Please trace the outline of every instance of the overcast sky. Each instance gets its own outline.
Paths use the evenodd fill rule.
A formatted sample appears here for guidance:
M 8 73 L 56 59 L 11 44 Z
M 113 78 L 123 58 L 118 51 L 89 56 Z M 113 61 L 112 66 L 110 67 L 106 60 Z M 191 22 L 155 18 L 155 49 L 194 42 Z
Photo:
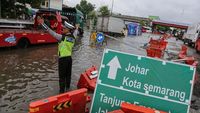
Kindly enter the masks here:
M 200 0 L 114 0 L 114 5 L 113 12 L 121 13 L 121 14 L 134 16 L 138 16 L 147 17 L 150 15 L 158 16 L 161 18 L 159 19 L 177 22 L 190 23 L 200 22 Z M 111 10 L 112 2 L 112 0 L 86 0 L 89 2 L 93 4 L 98 8 L 103 5 L 105 5 L 109 6 L 110 11 Z M 73 7 L 74 6 L 79 3 L 80 3 L 80 0 L 64 0 L 64 4 L 68 5 Z

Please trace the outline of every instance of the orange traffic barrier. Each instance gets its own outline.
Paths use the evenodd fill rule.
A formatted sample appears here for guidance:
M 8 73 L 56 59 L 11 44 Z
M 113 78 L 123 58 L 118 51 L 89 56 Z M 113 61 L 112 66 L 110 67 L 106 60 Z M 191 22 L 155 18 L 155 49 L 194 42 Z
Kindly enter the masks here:
M 185 55 L 183 51 L 180 51 L 178 55 L 179 60 L 180 59 L 184 59 L 186 57 L 186 53 Z
M 81 89 L 72 91 L 58 95 L 54 96 L 44 99 L 30 103 L 29 108 L 29 113 L 85 113 L 86 111 L 86 105 L 88 101 L 87 90 L 88 89 L 83 88 Z
M 189 65 L 193 65 L 194 62 L 195 64 L 195 58 L 193 57 L 185 57 L 186 61 L 185 59 L 185 63 Z
M 114 110 L 116 111 L 107 112 L 110 113 L 126 113 L 121 110 Z
M 138 106 L 136 105 L 123 102 L 121 105 L 121 110 L 125 113 L 158 113 L 156 112 L 163 113 L 168 113 L 166 112 L 157 110 L 148 108 L 142 106 Z
M 197 67 L 198 65 L 198 61 L 196 61 L 194 57 L 186 57 L 186 59 L 185 63 L 189 65 L 193 65 L 191 66 Z M 195 74 L 195 78 L 194 82 L 195 84 L 198 80 L 198 75 L 196 70 Z
M 168 113 L 166 112 L 157 110 L 149 108 L 148 108 L 141 106 L 136 105 L 127 103 L 125 102 L 124 101 L 121 105 L 119 110 L 115 110 L 107 113 Z
M 150 46 L 148 47 L 155 48 L 166 49 L 168 42 L 167 42 L 164 40 L 160 39 L 156 40 L 151 38 L 149 42 Z
M 179 60 L 180 59 L 184 59 L 187 55 L 187 47 L 184 45 L 182 45 L 181 50 L 178 55 Z
M 146 49 L 147 53 L 147 56 L 151 57 L 160 58 L 164 56 L 164 51 L 162 49 L 156 48 L 148 48 Z
M 88 69 L 83 73 L 81 75 L 77 85 L 78 88 L 86 88 L 91 91 L 94 91 L 96 85 L 97 77 L 97 73 L 98 75 L 97 71 L 98 73 L 96 66 L 92 66 L 92 67 Z
M 181 51 L 183 51 L 183 53 L 187 55 L 187 46 L 183 45 L 182 46 Z
M 187 48 L 188 50 L 187 46 L 183 45 L 182 46 L 180 53 L 179 51 L 178 58 L 181 60 L 179 61 L 183 60 L 185 64 L 191 65 L 195 67 L 197 67 L 198 63 L 198 61 L 192 56 L 188 57 L 187 54 Z M 195 74 L 195 78 L 194 82 L 195 84 L 198 80 L 198 75 L 196 71 Z
M 149 47 L 147 47 L 146 52 L 147 52 L 147 56 L 151 57 L 155 57 L 160 58 L 164 56 L 164 52 L 167 46 L 168 42 L 167 42 L 164 40 L 160 39 L 156 40 L 151 38 L 149 42 L 150 46 L 149 44 Z

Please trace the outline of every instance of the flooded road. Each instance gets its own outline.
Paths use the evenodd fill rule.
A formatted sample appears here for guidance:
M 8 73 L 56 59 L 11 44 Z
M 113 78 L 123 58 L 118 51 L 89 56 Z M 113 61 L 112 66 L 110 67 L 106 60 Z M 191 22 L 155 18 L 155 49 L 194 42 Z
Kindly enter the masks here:
M 0 50 L 0 109 L 0 113 L 28 113 L 28 106 L 30 102 L 51 96 L 59 94 L 58 77 L 57 44 L 52 44 L 50 45 L 45 45 L 35 46 L 25 49 L 12 49 Z M 84 37 L 78 41 L 74 48 L 73 57 L 72 78 L 71 85 L 71 89 L 75 89 L 81 73 L 93 65 L 99 67 L 104 47 L 99 48 L 89 47 L 89 32 L 86 32 Z M 121 51 L 146 56 L 146 51 L 140 47 L 144 45 L 150 39 L 149 35 L 144 35 L 143 38 L 139 37 L 125 38 L 119 38 L 118 41 L 110 39 L 107 40 L 107 46 L 104 46 L 107 48 Z

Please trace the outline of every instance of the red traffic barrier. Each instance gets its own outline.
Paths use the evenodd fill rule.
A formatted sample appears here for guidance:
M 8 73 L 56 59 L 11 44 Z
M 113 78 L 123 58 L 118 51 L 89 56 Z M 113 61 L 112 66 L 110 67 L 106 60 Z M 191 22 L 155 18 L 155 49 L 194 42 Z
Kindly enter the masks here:
M 146 49 L 147 53 L 147 56 L 152 57 L 158 58 L 162 58 L 164 55 L 164 51 L 162 49 L 156 48 L 148 48 Z
M 186 57 L 186 59 L 185 63 L 189 65 L 191 65 L 195 67 L 197 67 L 198 63 L 198 61 L 196 61 L 194 57 Z M 195 74 L 195 78 L 194 82 L 195 84 L 198 80 L 198 75 L 196 70 Z
M 183 44 L 181 50 L 178 55 L 179 59 L 184 59 L 187 55 L 187 47 L 184 45 Z
M 189 65 L 193 65 L 194 62 L 195 64 L 195 60 L 196 61 L 194 57 L 186 57 L 185 60 L 186 58 L 185 63 Z
M 198 63 L 198 61 L 196 61 L 196 59 L 192 56 L 188 57 L 187 54 L 187 46 L 183 45 L 182 46 L 181 50 L 178 55 L 178 56 L 180 60 L 180 61 L 184 61 L 185 64 L 191 65 L 195 67 L 197 67 Z M 198 79 L 198 75 L 196 71 L 195 74 L 195 78 L 194 83 L 196 83 Z
M 166 41 L 161 39 L 157 40 L 151 38 L 149 42 L 150 45 L 149 46 L 146 50 L 147 54 L 147 56 L 151 57 L 155 57 L 160 58 L 164 56 L 164 52 L 167 46 L 168 42 L 166 42 Z
M 182 46 L 181 51 L 183 51 L 183 54 L 187 55 L 187 46 L 183 45 Z
M 83 88 L 83 89 L 76 90 L 65 93 L 40 100 L 30 103 L 29 108 L 29 113 L 85 113 L 86 111 L 86 109 L 85 108 L 88 101 L 87 98 L 88 98 L 87 93 L 87 89 Z
M 92 66 L 92 67 L 88 69 L 83 73 L 81 75 L 77 85 L 78 88 L 86 88 L 91 91 L 95 91 L 94 90 L 96 86 L 97 76 L 98 72 L 96 66 Z
M 164 40 L 159 40 L 161 39 L 156 40 L 151 38 L 149 42 L 150 46 L 148 47 L 153 48 L 157 48 L 165 50 L 167 46 L 167 44 L 169 43 Z
M 126 113 L 121 110 L 114 110 L 116 111 L 107 112 L 110 113 Z
M 130 103 L 123 102 L 121 105 L 119 110 L 115 110 L 107 113 L 167 113 L 167 112 L 156 110 L 155 109 L 147 108 L 142 106 L 138 106 L 133 104 L 128 104 Z
M 156 112 L 163 113 L 168 113 L 166 112 L 157 110 L 148 108 L 142 106 L 138 106 L 133 104 L 125 103 L 125 102 L 121 104 L 121 110 L 125 113 L 158 113 Z

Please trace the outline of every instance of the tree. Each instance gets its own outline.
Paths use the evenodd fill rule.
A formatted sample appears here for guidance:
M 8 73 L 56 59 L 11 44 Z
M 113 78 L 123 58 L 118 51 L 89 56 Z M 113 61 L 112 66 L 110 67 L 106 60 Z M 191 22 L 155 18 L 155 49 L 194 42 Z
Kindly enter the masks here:
M 92 21 L 92 29 L 95 29 L 95 27 L 97 24 L 97 12 L 95 10 L 91 12 L 88 14 L 88 19 L 91 19 Z
M 95 19 L 93 18 L 97 17 L 97 12 L 94 10 L 92 11 L 88 14 L 88 19 Z
M 78 3 L 76 6 L 77 9 L 81 11 L 84 15 L 85 19 L 86 18 L 86 14 L 87 15 L 95 9 L 95 6 L 90 3 L 89 3 L 85 0 L 81 0 L 79 5 Z
M 102 16 L 102 22 L 101 31 L 103 31 L 103 26 L 104 28 L 103 24 L 104 26 L 104 18 L 105 16 L 109 16 L 110 15 L 110 11 L 108 10 L 108 6 L 101 6 L 99 9 L 100 16 Z
M 141 20 L 140 23 L 141 26 L 146 26 L 146 25 L 145 21 Z
M 105 16 L 109 16 L 110 15 L 110 11 L 108 10 L 108 6 L 101 6 L 99 9 L 99 11 L 100 15 L 104 17 Z

